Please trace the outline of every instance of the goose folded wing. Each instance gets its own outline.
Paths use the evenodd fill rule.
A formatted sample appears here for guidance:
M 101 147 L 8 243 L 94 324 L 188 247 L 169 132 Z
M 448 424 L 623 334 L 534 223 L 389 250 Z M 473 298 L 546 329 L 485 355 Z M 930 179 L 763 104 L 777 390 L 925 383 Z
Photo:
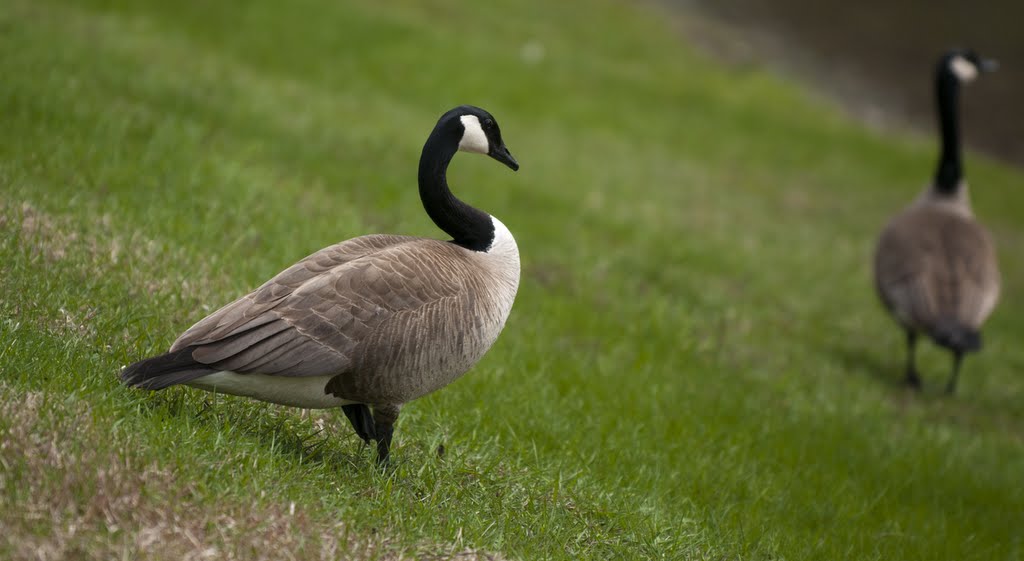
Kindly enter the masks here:
M 180 336 L 171 347 L 172 352 L 190 345 L 207 344 L 234 336 L 265 323 L 273 321 L 275 316 L 266 314 L 277 306 L 310 280 L 348 263 L 371 256 L 388 248 L 415 240 L 407 236 L 368 235 L 341 242 L 313 253 L 275 276 L 254 291 L 226 305 L 197 323 Z
M 323 250 L 285 271 L 252 293 L 228 305 L 189 329 L 172 345 L 172 351 L 192 346 L 194 360 L 220 370 L 288 376 L 316 376 L 340 374 L 351 368 L 359 346 L 384 321 L 396 313 L 410 311 L 426 304 L 459 293 L 462 285 L 447 267 L 438 267 L 426 262 L 410 250 L 427 241 L 400 237 L 397 242 L 347 260 L 338 259 L 336 265 L 329 267 L 332 257 L 323 253 L 337 246 Z

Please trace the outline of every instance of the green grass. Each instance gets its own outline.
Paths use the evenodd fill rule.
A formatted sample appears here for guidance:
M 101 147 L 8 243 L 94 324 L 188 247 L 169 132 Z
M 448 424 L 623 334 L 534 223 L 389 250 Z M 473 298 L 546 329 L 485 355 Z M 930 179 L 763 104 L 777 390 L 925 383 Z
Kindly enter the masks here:
M 930 175 L 935 152 L 931 138 L 881 137 L 818 98 L 757 70 L 727 69 L 694 53 L 659 9 L 611 2 L 518 0 L 369 3 L 315 1 L 238 3 L 10 0 L 0 7 L 0 407 L 0 558 L 180 558 L 189 551 L 229 558 L 447 557 L 463 550 L 520 559 L 1017 559 L 1023 556 L 1024 335 L 1024 175 L 971 154 L 968 160 L 975 207 L 998 239 L 1005 297 L 986 329 L 986 350 L 968 360 L 957 397 L 941 396 L 949 359 L 930 346 L 919 357 L 927 388 L 921 396 L 901 388 L 902 337 L 876 304 L 867 267 L 874 237 L 887 217 L 912 198 Z M 504 334 L 478 367 L 454 385 L 406 406 L 396 432 L 396 469 L 384 475 L 338 413 L 313 414 L 180 388 L 152 395 L 119 387 L 118 367 L 164 350 L 184 328 L 309 253 L 341 239 L 375 231 L 442 237 L 422 212 L 414 182 L 419 148 L 439 114 L 460 102 L 492 110 L 523 169 L 514 175 L 486 158 L 458 156 L 450 179 L 459 196 L 499 216 L 518 238 L 524 266 L 520 293 Z M 543 45 L 544 59 L 529 64 L 520 53 L 527 44 Z

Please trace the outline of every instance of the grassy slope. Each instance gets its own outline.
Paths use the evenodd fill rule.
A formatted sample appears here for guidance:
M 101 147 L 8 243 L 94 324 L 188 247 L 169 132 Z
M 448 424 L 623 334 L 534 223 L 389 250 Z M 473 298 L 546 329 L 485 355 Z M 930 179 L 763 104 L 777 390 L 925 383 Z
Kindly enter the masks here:
M 181 558 L 173 547 L 147 548 L 133 537 L 157 519 L 190 519 L 208 543 L 242 557 L 277 547 L 308 559 L 336 547 L 339 520 L 357 536 L 379 536 L 363 557 L 396 551 L 444 552 L 467 546 L 516 558 L 1009 559 L 1022 555 L 1019 513 L 1024 509 L 1024 377 L 1024 300 L 1022 175 L 973 157 L 969 164 L 977 211 L 992 226 L 1003 256 L 1005 298 L 987 330 L 987 349 L 968 362 L 957 398 L 939 397 L 948 359 L 933 349 L 924 349 L 925 395 L 909 395 L 899 385 L 902 339 L 874 302 L 867 265 L 872 239 L 887 216 L 913 196 L 933 165 L 931 141 L 881 138 L 846 121 L 833 109 L 761 73 L 721 69 L 693 54 L 654 11 L 607 2 L 543 1 L 357 3 L 257 1 L 236 9 L 186 2 L 12 0 L 0 10 L 0 216 L 0 365 L 5 400 L 49 402 L 30 419 L 4 408 L 3 548 L 26 555 L 24 543 L 53 543 L 97 557 L 142 547 L 154 557 Z M 520 295 L 504 335 L 471 376 L 406 408 L 397 433 L 397 472 L 382 477 L 338 414 L 301 417 L 292 410 L 176 389 L 153 396 L 121 389 L 114 378 L 118 366 L 162 350 L 189 324 L 306 254 L 335 241 L 371 231 L 440 235 L 421 212 L 413 181 L 419 147 L 440 111 L 468 101 L 492 110 L 523 169 L 515 175 L 483 158 L 458 157 L 451 180 L 462 197 L 498 214 L 517 236 L 525 265 Z M 223 532 L 219 513 L 279 512 L 294 501 L 305 519 L 284 532 L 296 542 L 250 545 L 251 519 Z M 134 507 L 86 517 L 109 464 L 146 489 Z M 31 463 L 28 442 L 44 441 L 63 415 L 82 415 L 81 430 L 62 429 L 55 447 L 95 452 L 72 462 Z M 547 56 L 537 65 L 522 62 L 521 47 L 540 42 Z M 47 518 L 32 509 L 46 495 L 66 514 Z M 185 530 L 171 524 L 157 543 L 183 544 Z M 144 466 L 167 477 L 129 477 Z M 80 528 L 68 534 L 68 513 L 79 513 Z

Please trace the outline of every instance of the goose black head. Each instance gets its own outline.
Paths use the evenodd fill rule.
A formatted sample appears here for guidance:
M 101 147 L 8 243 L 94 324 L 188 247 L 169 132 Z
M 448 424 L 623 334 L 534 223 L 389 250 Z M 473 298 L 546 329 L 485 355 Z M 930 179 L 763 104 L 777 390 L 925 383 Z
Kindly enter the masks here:
M 998 62 L 994 60 L 981 58 L 973 49 L 954 49 L 943 55 L 939 62 L 938 72 L 943 75 L 951 76 L 961 83 L 968 83 L 976 79 L 980 73 L 992 72 L 998 69 Z
M 459 134 L 458 150 L 468 152 L 485 154 L 504 164 L 515 171 L 519 169 L 519 165 L 503 142 L 498 124 L 492 115 L 480 108 L 468 105 L 463 105 L 451 110 L 444 115 L 439 122 L 439 126 L 451 127 L 452 132 Z

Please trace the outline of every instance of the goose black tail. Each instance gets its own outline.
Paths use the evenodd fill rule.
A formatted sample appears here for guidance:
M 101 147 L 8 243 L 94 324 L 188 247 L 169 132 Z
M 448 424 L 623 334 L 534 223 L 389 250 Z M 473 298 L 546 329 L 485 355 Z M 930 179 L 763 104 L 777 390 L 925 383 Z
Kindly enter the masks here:
M 137 362 L 125 368 L 120 375 L 121 381 L 128 386 L 151 390 L 158 390 L 216 372 L 214 368 L 196 361 L 192 357 L 192 352 L 195 348 L 191 346 Z
M 982 340 L 980 332 L 975 329 L 967 327 L 958 322 L 952 321 L 939 322 L 930 332 L 930 335 L 937 344 L 958 353 L 974 352 L 982 349 Z

